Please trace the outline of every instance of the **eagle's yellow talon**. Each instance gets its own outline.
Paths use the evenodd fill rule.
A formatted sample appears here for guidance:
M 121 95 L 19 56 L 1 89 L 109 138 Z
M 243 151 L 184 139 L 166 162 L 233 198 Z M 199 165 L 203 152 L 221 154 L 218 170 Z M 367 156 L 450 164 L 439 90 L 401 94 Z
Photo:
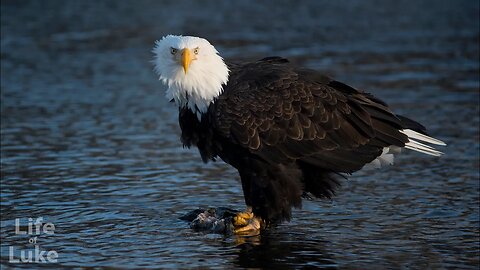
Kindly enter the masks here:
M 234 231 L 237 234 L 259 234 L 260 230 L 261 229 L 263 225 L 263 221 L 259 218 L 254 216 L 250 207 L 248 207 L 246 211 L 238 213 L 233 219 L 233 224 L 235 228 Z
M 251 218 L 253 219 L 248 220 L 248 224 L 245 225 L 238 228 L 235 228 L 234 231 L 237 234 L 246 234 L 244 233 L 253 234 L 251 235 L 259 234 L 260 231 L 263 223 L 261 219 L 256 217 Z
M 238 213 L 233 219 L 233 222 L 234 226 L 246 226 L 249 222 L 254 216 L 252 212 L 248 209 L 246 210 L 248 211 Z
M 237 214 L 237 217 L 239 217 L 247 220 L 253 218 L 254 216 L 252 212 L 248 210 L 245 212 L 241 212 Z
M 248 224 L 248 220 L 241 218 L 243 217 L 235 216 L 233 219 L 233 225 L 237 227 L 238 226 L 244 226 Z

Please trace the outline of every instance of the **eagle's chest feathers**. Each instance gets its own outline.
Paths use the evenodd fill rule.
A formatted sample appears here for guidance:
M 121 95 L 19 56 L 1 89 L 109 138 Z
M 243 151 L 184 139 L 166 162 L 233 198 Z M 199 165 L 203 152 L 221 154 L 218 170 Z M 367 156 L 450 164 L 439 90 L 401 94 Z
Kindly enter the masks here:
M 166 93 L 167 98 L 174 100 L 177 106 L 181 108 L 187 108 L 196 114 L 199 121 L 201 120 L 201 115 L 207 112 L 208 108 L 223 91 L 223 83 L 227 84 L 227 80 L 222 81 L 205 79 L 206 75 L 200 76 L 192 70 L 188 76 L 181 75 L 175 80 L 168 80 L 165 82 L 168 86 Z

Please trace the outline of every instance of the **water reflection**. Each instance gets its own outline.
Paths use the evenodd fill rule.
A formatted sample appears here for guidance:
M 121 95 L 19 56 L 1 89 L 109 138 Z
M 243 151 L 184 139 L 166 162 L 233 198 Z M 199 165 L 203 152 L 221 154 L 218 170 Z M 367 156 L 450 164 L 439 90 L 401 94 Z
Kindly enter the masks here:
M 276 269 L 295 268 L 300 265 L 304 268 L 329 269 L 336 269 L 337 265 L 334 260 L 333 256 L 327 250 L 330 245 L 327 241 L 323 241 L 318 239 L 313 240 L 309 240 L 307 236 L 302 233 L 288 232 L 280 230 L 271 230 L 261 236 L 247 238 L 237 237 L 236 241 L 240 244 L 236 247 L 239 249 L 237 253 L 238 257 L 233 261 L 234 265 L 244 268 L 271 268 Z

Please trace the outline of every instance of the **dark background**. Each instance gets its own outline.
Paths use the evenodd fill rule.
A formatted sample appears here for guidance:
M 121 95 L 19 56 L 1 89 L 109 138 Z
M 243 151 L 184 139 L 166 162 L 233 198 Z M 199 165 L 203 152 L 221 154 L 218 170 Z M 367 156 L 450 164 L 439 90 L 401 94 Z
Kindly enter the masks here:
M 33 250 L 27 236 L 15 235 L 14 220 L 42 217 L 56 226 L 55 235 L 39 235 L 41 250 L 55 250 L 60 255 L 56 267 L 82 266 L 187 268 L 196 267 L 220 268 L 271 267 L 300 268 L 308 267 L 343 268 L 477 268 L 479 263 L 479 1 L 132 1 L 5 1 L 1 0 L 1 266 L 36 267 L 53 267 L 48 264 L 13 264 L 8 262 L 9 246 L 18 250 Z M 244 238 L 192 232 L 178 216 L 198 207 L 221 206 L 243 209 L 243 198 L 237 172 L 222 163 L 202 164 L 196 150 L 183 150 L 178 138 L 177 109 L 164 98 L 164 88 L 153 73 L 151 61 L 154 41 L 167 34 L 197 35 L 208 39 L 228 60 L 251 60 L 274 55 L 286 57 L 295 63 L 317 69 L 357 88 L 367 90 L 388 102 L 395 112 L 411 117 L 427 126 L 431 135 L 446 141 L 445 156 L 437 158 L 407 151 L 398 157 L 394 166 L 377 171 L 358 172 L 347 181 L 332 201 L 305 202 L 303 210 L 295 211 L 292 222 L 278 226 L 259 238 Z

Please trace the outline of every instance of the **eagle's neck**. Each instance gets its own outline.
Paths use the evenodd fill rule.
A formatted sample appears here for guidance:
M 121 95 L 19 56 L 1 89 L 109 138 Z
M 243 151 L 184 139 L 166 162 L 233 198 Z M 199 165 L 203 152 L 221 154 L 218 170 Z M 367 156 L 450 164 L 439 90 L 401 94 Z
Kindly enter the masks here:
M 223 92 L 223 86 L 219 89 L 209 88 L 204 89 L 190 88 L 183 86 L 173 85 L 168 88 L 167 93 L 167 98 L 173 98 L 176 104 L 180 109 L 185 108 L 190 110 L 197 115 L 198 120 L 201 121 L 202 115 L 207 112 L 210 105 L 215 102 L 216 98 Z
M 217 97 L 223 93 L 224 87 L 227 83 L 229 78 L 229 68 L 222 62 L 216 68 L 210 69 L 192 66 L 186 75 L 181 69 L 176 75 L 168 78 L 161 78 L 168 88 L 166 92 L 167 99 L 173 99 L 180 108 L 186 107 L 196 114 L 200 121 L 201 115 L 207 112 L 209 106 L 215 101 Z

